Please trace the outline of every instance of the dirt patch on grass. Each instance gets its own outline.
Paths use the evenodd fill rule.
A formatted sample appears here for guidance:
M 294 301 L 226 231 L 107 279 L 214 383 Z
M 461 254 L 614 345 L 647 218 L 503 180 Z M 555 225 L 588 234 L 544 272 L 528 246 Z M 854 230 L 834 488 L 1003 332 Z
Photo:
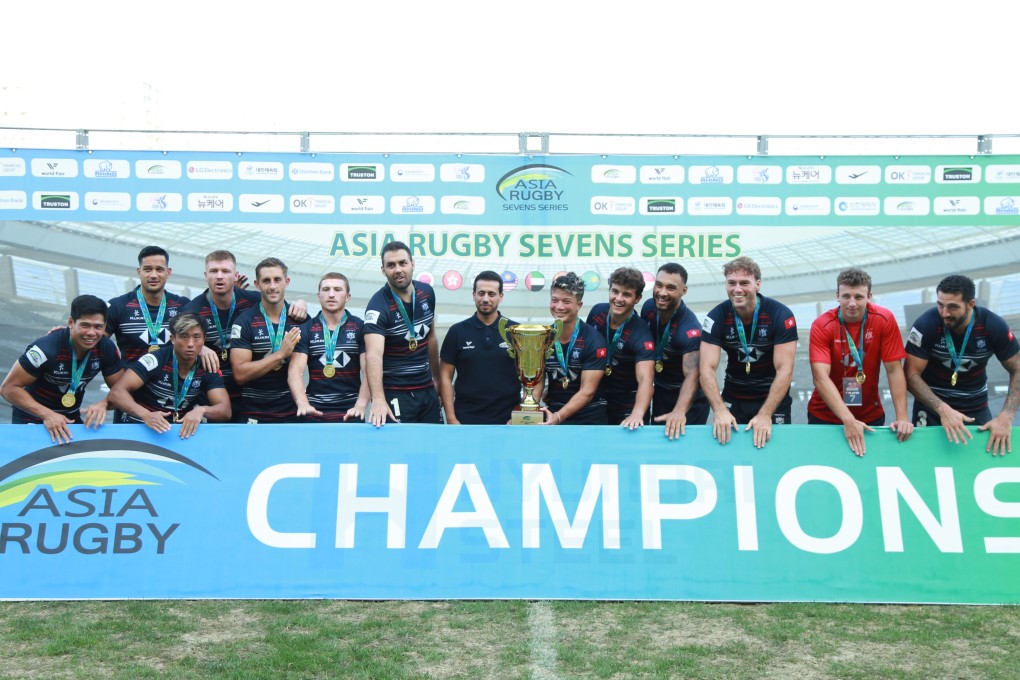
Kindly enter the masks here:
M 167 648 L 168 658 L 175 660 L 185 658 L 194 658 L 203 659 L 208 658 L 208 648 L 218 645 L 231 644 L 247 640 L 256 640 L 264 636 L 260 617 L 241 608 L 234 608 L 218 616 L 210 618 L 184 616 L 183 618 L 194 625 L 195 630 L 181 635 L 179 644 Z

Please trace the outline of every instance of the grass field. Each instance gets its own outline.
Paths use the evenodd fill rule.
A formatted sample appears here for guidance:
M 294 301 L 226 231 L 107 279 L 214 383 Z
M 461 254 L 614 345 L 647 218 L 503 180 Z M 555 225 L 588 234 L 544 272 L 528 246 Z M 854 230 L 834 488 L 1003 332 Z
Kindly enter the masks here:
M 787 604 L 750 605 L 679 603 L 473 601 L 461 602 L 243 601 L 0 602 L 0 678 L 605 678 L 656 677 L 681 678 L 1020 678 L 1020 607 L 996 607 Z

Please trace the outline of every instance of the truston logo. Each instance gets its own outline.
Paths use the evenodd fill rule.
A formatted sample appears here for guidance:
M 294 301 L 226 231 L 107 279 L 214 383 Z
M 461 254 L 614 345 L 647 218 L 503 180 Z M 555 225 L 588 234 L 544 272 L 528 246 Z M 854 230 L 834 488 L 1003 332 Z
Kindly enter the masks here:
M 647 198 L 645 205 L 645 214 L 670 213 L 677 213 L 677 198 Z
M 128 554 L 144 552 L 161 555 L 167 552 L 169 542 L 182 525 L 158 512 L 158 502 L 169 483 L 189 486 L 181 477 L 217 479 L 214 474 L 196 462 L 169 449 L 130 440 L 99 439 L 43 448 L 13 460 L 0 468 L 0 554 L 10 555 L 25 554 L 54 555 L 69 552 L 84 554 Z
M 980 181 L 981 177 L 981 170 L 980 166 L 970 165 L 941 165 L 936 167 L 936 183 L 976 183 Z
M 572 177 L 571 173 L 559 167 L 547 164 L 529 164 L 512 169 L 501 177 L 496 184 L 497 193 L 506 203 L 504 210 L 568 210 L 568 205 L 563 203 L 567 179 Z
M 72 203 L 70 194 L 44 194 L 39 195 L 39 204 L 41 209 L 71 209 Z
M 341 181 L 365 181 L 378 182 L 384 179 L 384 170 L 382 165 L 376 164 L 363 164 L 345 163 L 340 165 Z

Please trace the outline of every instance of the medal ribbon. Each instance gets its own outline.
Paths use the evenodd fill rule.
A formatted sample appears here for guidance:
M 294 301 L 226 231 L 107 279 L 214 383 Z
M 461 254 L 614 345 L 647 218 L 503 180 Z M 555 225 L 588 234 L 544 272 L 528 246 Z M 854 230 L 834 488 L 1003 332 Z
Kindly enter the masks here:
M 631 316 L 616 329 L 611 341 L 609 336 L 610 330 L 610 323 L 611 313 L 607 311 L 607 315 L 606 338 L 608 346 L 607 349 L 607 366 L 611 366 L 611 362 L 614 350 L 622 335 L 622 333 L 625 327 L 636 314 L 633 310 Z
M 220 321 L 219 314 L 219 310 L 213 302 L 211 296 L 207 293 L 207 299 L 216 330 L 219 336 L 221 344 L 221 349 L 225 350 L 229 350 L 229 339 Z M 230 326 L 235 309 L 236 303 L 236 294 L 232 291 L 231 302 L 227 319 L 227 326 Z
M 259 302 L 259 308 L 265 320 L 273 352 L 278 351 L 281 345 L 286 329 L 287 305 L 284 301 L 279 323 L 275 328 L 261 301 Z
M 656 360 L 661 362 L 663 359 L 665 347 L 667 346 L 670 335 L 670 330 L 673 320 L 679 315 L 683 303 L 681 302 L 677 309 L 670 318 L 662 332 L 656 347 Z M 656 329 L 658 333 L 659 319 L 658 312 L 656 309 Z
M 734 310 L 735 324 L 740 342 L 745 354 L 745 361 L 749 368 L 750 361 L 749 346 L 746 338 L 743 321 Z M 752 344 L 754 340 L 760 308 L 760 297 L 756 296 L 756 301 L 754 309 L 751 331 Z
M 178 392 L 178 383 L 179 379 L 178 370 L 178 361 L 176 353 L 174 351 L 172 362 L 172 377 L 174 397 L 174 410 L 177 411 L 182 407 L 195 374 L 198 363 L 197 359 L 185 379 L 183 385 L 182 389 Z
M 575 320 L 575 326 L 571 335 L 565 358 L 562 349 L 562 343 L 557 339 L 554 345 L 559 367 L 565 377 L 569 378 L 568 360 L 577 339 L 581 322 Z
M 850 353 L 856 364 L 858 372 L 863 372 L 864 368 L 863 364 L 865 355 L 864 347 L 865 333 L 865 329 L 867 318 L 867 309 L 865 308 L 860 328 L 859 337 L 860 351 L 856 346 L 843 318 L 841 307 L 838 312 L 838 317 L 845 333 Z
M 400 297 L 395 292 L 391 291 L 395 300 L 399 312 L 408 330 L 406 338 L 408 340 L 416 339 L 413 326 L 413 315 L 416 304 L 416 292 L 412 281 L 411 286 L 412 293 L 412 299 L 410 304 L 411 308 L 411 313 L 409 314 Z
M 962 362 L 962 358 L 972 330 L 974 326 L 976 315 L 976 311 L 971 309 L 971 318 L 964 336 L 959 355 L 957 354 L 955 346 L 948 328 L 943 325 L 944 333 L 947 349 L 953 363 L 954 371 L 954 376 L 958 373 L 959 367 Z
M 88 362 L 90 352 L 86 352 L 86 355 L 80 367 L 77 360 L 76 351 L 69 334 L 68 339 L 71 352 L 71 368 L 69 394 L 76 394 L 79 385 L 80 385 L 85 368 Z
M 162 295 L 157 315 L 155 321 L 151 318 L 147 304 L 139 286 L 136 290 L 136 295 L 140 309 L 149 332 L 150 344 L 156 345 L 160 344 L 160 335 L 162 331 L 162 325 L 166 308 L 166 294 Z
M 323 331 L 324 354 L 327 359 L 326 365 L 332 365 L 336 345 L 342 328 L 347 320 L 348 315 L 346 309 L 342 314 L 340 321 L 337 327 L 335 335 L 330 332 L 325 318 L 320 311 L 320 319 L 322 323 Z

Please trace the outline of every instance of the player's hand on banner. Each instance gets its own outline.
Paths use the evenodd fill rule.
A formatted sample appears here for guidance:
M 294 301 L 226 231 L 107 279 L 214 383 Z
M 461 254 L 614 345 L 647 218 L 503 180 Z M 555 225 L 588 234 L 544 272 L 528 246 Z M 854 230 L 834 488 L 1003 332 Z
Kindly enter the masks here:
M 974 418 L 965 415 L 947 406 L 939 411 L 939 415 L 948 440 L 953 443 L 960 443 L 967 444 L 969 439 L 973 439 L 973 434 L 966 428 L 966 424 L 974 422 Z
M 890 430 L 896 434 L 898 442 L 904 442 L 908 440 L 913 432 L 914 428 L 913 423 L 908 420 L 896 420 L 889 425 Z
M 753 443 L 756 448 L 763 448 L 770 439 L 773 424 L 771 417 L 758 414 L 750 420 L 745 428 L 745 432 L 753 429 Z
M 83 417 L 83 421 L 86 428 L 90 428 L 97 429 L 104 424 L 107 416 L 108 405 L 105 399 L 90 406 L 82 413 Z
M 202 415 L 195 410 L 192 410 L 181 419 L 179 435 L 181 439 L 187 439 L 196 432 L 202 421 Z
M 715 413 L 713 423 L 713 436 L 718 440 L 720 444 L 726 444 L 730 441 L 731 433 L 738 430 L 738 425 L 735 417 L 727 410 Z
M 150 411 L 142 419 L 143 423 L 158 433 L 164 433 L 170 431 L 171 425 L 165 418 L 170 415 L 169 412 L 157 411 Z
M 684 413 L 672 412 L 655 417 L 652 422 L 665 422 L 665 434 L 669 440 L 676 439 L 685 434 L 686 414 Z
M 634 430 L 643 426 L 644 424 L 643 420 L 638 414 L 631 414 L 619 424 L 622 426 L 630 430 Z
M 369 422 L 376 427 L 382 427 L 388 421 L 399 422 L 387 404 L 383 402 L 373 399 L 369 416 Z
M 985 424 L 978 427 L 978 431 L 990 431 L 989 440 L 985 450 L 994 456 L 999 455 L 1004 455 L 1011 452 L 1011 438 L 1012 424 L 1010 419 L 1002 413 Z
M 43 419 L 43 424 L 49 433 L 51 438 L 51 442 L 60 445 L 70 443 L 72 439 L 71 433 L 68 427 L 73 421 L 58 413 L 51 411 L 49 415 Z
M 866 452 L 866 447 L 864 433 L 865 431 L 874 432 L 874 428 L 858 420 L 855 419 L 848 423 L 844 423 L 843 429 L 845 437 L 853 453 L 859 457 L 863 457 Z
M 366 403 L 359 400 L 348 410 L 344 416 L 344 421 L 351 420 L 359 420 L 363 421 L 365 419 L 366 407 Z
M 296 413 L 297 417 L 304 417 L 309 416 L 322 417 L 324 414 L 320 411 L 316 409 L 306 402 L 305 404 L 298 405 Z

